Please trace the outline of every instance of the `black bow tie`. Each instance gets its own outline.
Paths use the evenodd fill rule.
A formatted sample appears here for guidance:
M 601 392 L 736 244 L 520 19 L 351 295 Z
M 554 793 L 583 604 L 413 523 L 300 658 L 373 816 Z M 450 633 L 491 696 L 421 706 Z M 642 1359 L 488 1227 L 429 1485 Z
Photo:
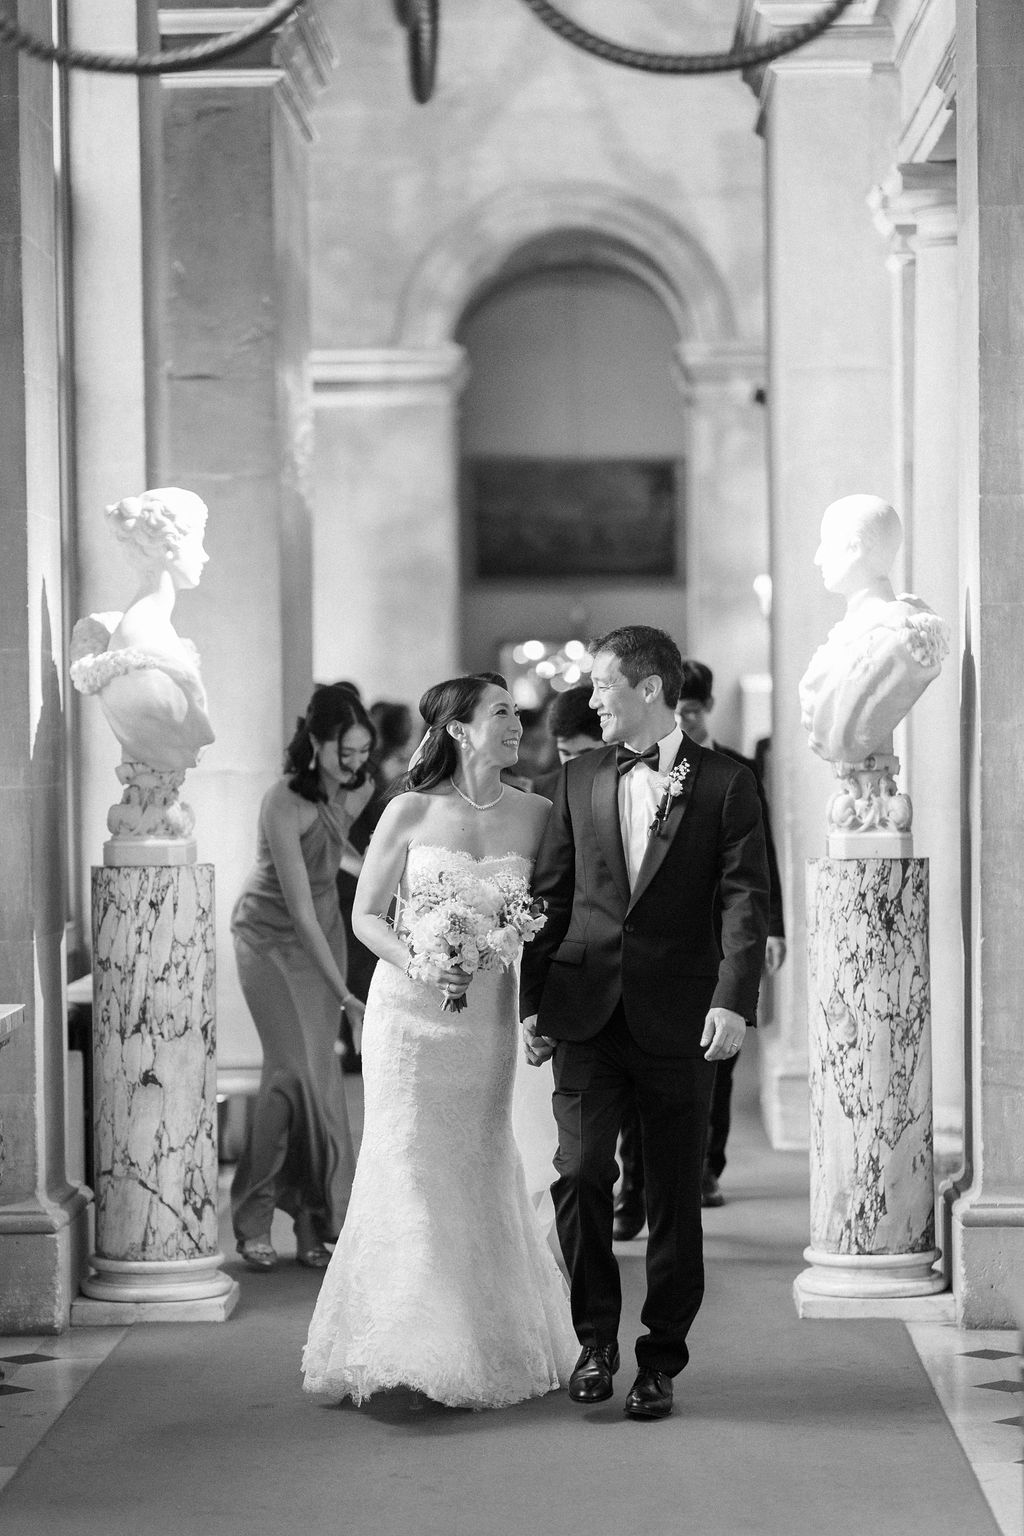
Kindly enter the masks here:
M 637 752 L 625 745 L 618 746 L 616 752 L 616 768 L 619 776 L 623 776 L 639 763 L 643 763 L 656 772 L 658 770 L 660 751 L 659 744 L 656 743 L 642 752 Z

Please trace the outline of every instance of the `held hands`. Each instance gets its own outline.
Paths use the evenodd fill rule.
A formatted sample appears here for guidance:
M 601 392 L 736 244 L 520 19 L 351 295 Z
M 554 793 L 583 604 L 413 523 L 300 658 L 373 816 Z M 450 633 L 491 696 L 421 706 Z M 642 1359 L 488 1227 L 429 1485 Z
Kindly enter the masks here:
M 700 1045 L 709 1047 L 705 1052 L 705 1059 L 710 1062 L 727 1059 L 737 1054 L 745 1038 L 746 1024 L 742 1016 L 726 1008 L 714 1007 L 707 1014 Z
M 522 1030 L 526 1061 L 530 1066 L 540 1066 L 553 1055 L 557 1042 L 536 1032 L 537 1014 L 524 1018 L 522 1022 Z

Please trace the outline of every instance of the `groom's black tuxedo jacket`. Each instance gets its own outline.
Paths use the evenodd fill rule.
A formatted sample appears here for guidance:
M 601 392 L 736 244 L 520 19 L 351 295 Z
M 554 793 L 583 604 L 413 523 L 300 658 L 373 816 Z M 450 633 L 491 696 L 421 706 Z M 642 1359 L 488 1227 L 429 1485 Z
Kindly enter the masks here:
M 535 865 L 533 890 L 547 901 L 547 924 L 522 953 L 521 1015 L 538 1014 L 538 1031 L 554 1039 L 585 1040 L 604 1027 L 621 998 L 631 1033 L 642 1048 L 656 1055 L 702 1055 L 700 1039 L 709 1006 L 723 1006 L 754 1022 L 768 926 L 769 882 L 762 814 L 753 773 L 730 758 L 697 745 L 685 735 L 676 762 L 689 764 L 681 794 L 671 800 L 663 831 L 651 837 L 632 894 L 620 832 L 614 748 L 592 750 L 569 762 L 559 784 Z

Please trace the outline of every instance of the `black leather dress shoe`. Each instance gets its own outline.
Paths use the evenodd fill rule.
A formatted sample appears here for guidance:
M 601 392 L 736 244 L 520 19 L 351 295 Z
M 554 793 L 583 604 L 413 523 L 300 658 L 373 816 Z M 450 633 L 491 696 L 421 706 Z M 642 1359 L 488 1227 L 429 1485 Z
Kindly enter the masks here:
M 624 1411 L 628 1416 L 639 1419 L 654 1419 L 666 1417 L 671 1414 L 673 1405 L 673 1386 L 671 1377 L 660 1371 L 641 1367 L 625 1400 Z
M 636 1237 L 642 1229 L 646 1220 L 646 1204 L 643 1189 L 620 1194 L 615 1203 L 613 1218 L 613 1240 L 618 1241 L 629 1241 Z
M 597 1403 L 611 1397 L 613 1393 L 613 1377 L 619 1366 L 619 1351 L 616 1343 L 605 1345 L 584 1347 L 569 1380 L 568 1393 L 571 1400 L 585 1404 Z
M 701 1204 L 703 1208 L 715 1208 L 723 1206 L 725 1202 L 725 1198 L 720 1189 L 717 1178 L 709 1168 L 705 1167 L 702 1175 L 701 1186 Z

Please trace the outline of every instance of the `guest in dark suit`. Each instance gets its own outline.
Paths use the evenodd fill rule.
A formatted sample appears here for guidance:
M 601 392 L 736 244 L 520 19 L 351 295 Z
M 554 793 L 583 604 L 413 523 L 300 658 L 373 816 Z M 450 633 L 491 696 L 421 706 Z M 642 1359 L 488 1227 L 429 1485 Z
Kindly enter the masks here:
M 589 684 L 583 684 L 553 695 L 546 707 L 544 719 L 547 730 L 554 742 L 558 758 L 558 766 L 533 779 L 533 791 L 551 799 L 561 776 L 563 765 L 585 751 L 591 750 L 603 744 L 600 724 L 590 707 L 591 691 Z
M 559 1146 L 553 1192 L 560 1245 L 569 1271 L 574 1324 L 582 1349 L 568 1389 L 573 1401 L 592 1404 L 611 1396 L 619 1362 L 620 1278 L 611 1243 L 616 1142 L 625 1106 L 635 1096 L 642 1129 L 650 1232 L 642 1335 L 636 1342 L 638 1373 L 624 1404 L 628 1415 L 643 1419 L 664 1417 L 672 1409 L 673 1379 L 688 1363 L 687 1336 L 704 1291 L 700 1190 L 715 1064 L 736 1054 L 756 1010 L 768 922 L 768 876 L 762 815 L 753 776 L 747 769 L 684 738 L 673 714 L 681 679 L 681 657 L 669 635 L 646 626 L 628 626 L 605 635 L 594 647 L 591 706 L 598 714 L 607 748 L 585 753 L 565 766 L 536 862 L 533 888 L 548 904 L 548 924 L 524 952 L 521 1005 L 527 1059 L 536 1063 L 553 1056 Z

